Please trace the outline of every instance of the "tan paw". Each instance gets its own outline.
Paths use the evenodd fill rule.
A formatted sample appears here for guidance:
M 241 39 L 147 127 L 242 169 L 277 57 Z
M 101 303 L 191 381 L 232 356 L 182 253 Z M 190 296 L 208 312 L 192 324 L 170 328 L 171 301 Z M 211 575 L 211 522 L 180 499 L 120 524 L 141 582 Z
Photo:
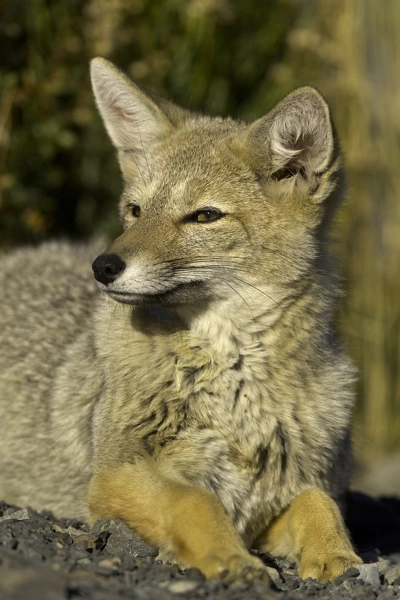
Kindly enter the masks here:
M 207 578 L 216 579 L 221 579 L 228 584 L 240 579 L 250 584 L 257 579 L 269 584 L 270 578 L 265 567 L 260 559 L 250 554 L 243 555 L 233 555 L 222 560 L 216 557 L 208 557 L 200 568 Z
M 174 552 L 165 548 L 161 549 L 160 547 L 156 560 L 164 563 L 177 564 L 176 557 Z
M 302 556 L 300 567 L 300 576 L 305 579 L 310 577 L 320 581 L 331 581 L 352 567 L 356 567 L 363 562 L 352 550 L 347 550 L 322 553 L 317 556 L 309 554 Z

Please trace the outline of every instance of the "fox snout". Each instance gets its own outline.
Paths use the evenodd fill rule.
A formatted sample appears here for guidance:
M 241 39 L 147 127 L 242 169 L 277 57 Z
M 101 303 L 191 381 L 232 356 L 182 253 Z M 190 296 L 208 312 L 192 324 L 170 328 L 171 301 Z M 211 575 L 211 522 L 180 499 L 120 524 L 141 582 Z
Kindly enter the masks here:
M 96 258 L 92 265 L 95 279 L 102 284 L 107 285 L 113 282 L 126 268 L 126 263 L 116 254 L 109 253 L 111 254 L 102 254 Z

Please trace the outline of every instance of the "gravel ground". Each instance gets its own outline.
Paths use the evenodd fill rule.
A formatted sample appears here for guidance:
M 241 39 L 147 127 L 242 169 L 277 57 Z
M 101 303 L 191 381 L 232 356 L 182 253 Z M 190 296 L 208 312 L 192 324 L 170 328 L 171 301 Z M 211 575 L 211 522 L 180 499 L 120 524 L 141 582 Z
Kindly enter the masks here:
M 314 598 L 327 599 L 355 598 L 362 600 L 389 600 L 400 597 L 400 499 L 390 498 L 376 500 L 359 493 L 351 493 L 349 497 L 347 522 L 358 550 L 365 562 L 359 569 L 353 568 L 330 584 L 299 579 L 292 565 L 264 554 L 260 556 L 270 568 L 272 583 L 270 587 L 258 581 L 251 587 L 240 581 L 228 586 L 218 582 L 206 581 L 197 569 L 183 571 L 175 565 L 166 565 L 156 561 L 156 552 L 145 544 L 118 520 L 99 520 L 91 529 L 86 525 L 74 520 L 56 519 L 48 512 L 39 514 L 30 509 L 23 509 L 0 502 L 0 600 L 59 600 L 85 598 L 96 600 L 126 599 L 149 600 L 191 599 L 240 600 L 278 599 L 282 600 Z

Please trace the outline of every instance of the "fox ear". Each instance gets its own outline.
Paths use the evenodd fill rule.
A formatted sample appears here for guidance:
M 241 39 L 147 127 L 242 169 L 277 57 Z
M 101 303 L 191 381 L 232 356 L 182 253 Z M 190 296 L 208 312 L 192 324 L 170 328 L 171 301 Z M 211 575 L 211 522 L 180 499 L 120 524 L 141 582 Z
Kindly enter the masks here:
M 165 111 L 161 109 L 155 101 L 122 73 L 108 60 L 98 57 L 91 60 L 91 78 L 93 91 L 99 111 L 112 142 L 119 152 L 119 157 L 122 169 L 124 173 L 124 154 L 128 153 L 136 166 L 136 171 L 145 167 L 147 155 L 151 152 L 151 147 L 157 142 L 169 135 L 174 127 Z
M 304 179 L 314 186 L 317 182 L 317 177 L 328 169 L 335 157 L 334 135 L 328 107 L 322 96 L 314 89 L 310 87 L 303 87 L 291 93 L 278 104 L 271 112 L 251 125 L 246 138 L 257 154 L 259 167 L 276 179 L 285 179 L 300 173 Z

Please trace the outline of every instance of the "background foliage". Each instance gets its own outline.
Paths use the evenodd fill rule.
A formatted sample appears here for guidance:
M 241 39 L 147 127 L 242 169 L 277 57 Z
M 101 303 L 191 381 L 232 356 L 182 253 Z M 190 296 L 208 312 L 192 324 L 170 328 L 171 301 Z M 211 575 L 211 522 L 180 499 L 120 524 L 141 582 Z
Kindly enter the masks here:
M 36 243 L 48 237 L 61 236 L 80 238 L 102 233 L 112 236 L 118 232 L 115 207 L 120 189 L 118 169 L 113 152 L 94 107 L 88 80 L 88 60 L 95 55 L 106 56 L 118 64 L 139 82 L 189 108 L 250 119 L 262 115 L 287 92 L 299 85 L 316 85 L 330 102 L 342 143 L 349 177 L 349 198 L 338 219 L 335 236 L 349 290 L 340 319 L 341 330 L 360 369 L 359 406 L 356 434 L 363 457 L 370 460 L 400 445 L 400 175 L 400 89 L 398 83 L 400 31 L 400 2 L 394 0 L 264 0 L 28 0 L 1 0 L 0 15 L 0 247 L 5 248 L 22 243 Z

